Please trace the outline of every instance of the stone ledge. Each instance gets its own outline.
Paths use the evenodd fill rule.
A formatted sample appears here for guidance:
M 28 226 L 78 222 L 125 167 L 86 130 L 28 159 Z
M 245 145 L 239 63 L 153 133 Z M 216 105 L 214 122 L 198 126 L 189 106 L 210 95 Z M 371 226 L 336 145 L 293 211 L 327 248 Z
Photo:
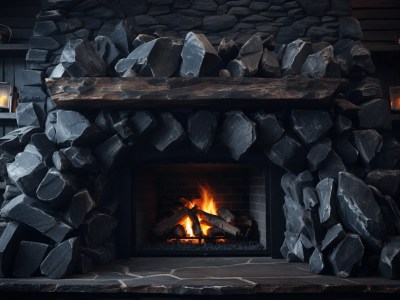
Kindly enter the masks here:
M 87 77 L 85 78 L 58 78 L 46 79 L 47 86 L 56 105 L 63 108 L 98 108 L 111 107 L 115 108 L 126 107 L 146 107 L 201 106 L 213 107 L 222 105 L 231 106 L 239 105 L 254 106 L 272 105 L 286 108 L 296 106 L 326 106 L 332 103 L 335 94 L 340 91 L 349 83 L 347 79 L 324 79 L 290 78 L 279 79 L 263 78 L 224 78 L 214 77 L 192 78 L 124 78 L 102 77 Z
M 85 275 L 74 275 L 67 279 L 55 280 L 44 278 L 20 279 L 0 279 L 0 294 L 17 292 L 34 293 L 46 293 L 50 292 L 63 293 L 155 294 L 184 295 L 224 295 L 245 294 L 249 295 L 264 294 L 306 294 L 323 293 L 327 294 L 342 293 L 358 293 L 365 296 L 375 294 L 400 294 L 400 281 L 371 277 L 345 279 L 332 276 L 322 276 L 310 274 L 306 264 L 296 263 L 288 263 L 282 260 L 265 257 L 240 257 L 199 258 L 188 257 L 172 258 L 153 257 L 151 258 L 133 258 L 127 261 L 117 261 L 107 266 L 103 266 L 92 272 Z

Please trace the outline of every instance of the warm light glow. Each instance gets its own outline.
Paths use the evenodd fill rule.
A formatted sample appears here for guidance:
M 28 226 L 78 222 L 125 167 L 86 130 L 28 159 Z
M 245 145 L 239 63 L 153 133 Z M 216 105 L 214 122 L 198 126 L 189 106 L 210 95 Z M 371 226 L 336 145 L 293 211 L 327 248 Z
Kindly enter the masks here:
M 394 110 L 400 110 L 400 97 L 396 98 L 391 101 L 391 109 Z
M 0 95 L 0 107 L 8 108 L 8 96 L 2 95 Z
M 191 209 L 196 206 L 205 212 L 210 214 L 217 215 L 217 207 L 214 201 L 211 188 L 207 186 L 199 186 L 199 190 L 201 198 L 192 200 L 187 202 L 187 207 Z M 180 224 L 184 226 L 186 233 L 186 237 L 196 237 L 193 232 L 192 226 L 192 222 L 189 217 L 188 217 L 183 220 Z M 207 235 L 207 230 L 212 227 L 201 223 L 201 216 L 198 215 L 198 217 L 203 235 Z M 180 241 L 184 242 L 199 243 L 199 240 L 187 240 L 183 239 Z

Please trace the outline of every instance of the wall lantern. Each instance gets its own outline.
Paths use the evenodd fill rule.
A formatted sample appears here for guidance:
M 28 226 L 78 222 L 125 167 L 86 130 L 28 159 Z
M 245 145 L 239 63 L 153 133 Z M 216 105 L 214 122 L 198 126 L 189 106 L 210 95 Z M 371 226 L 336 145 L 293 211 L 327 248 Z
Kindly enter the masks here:
M 393 111 L 397 111 L 400 112 L 400 86 L 394 86 L 390 87 L 390 98 L 391 108 Z
M 5 82 L 0 82 L 0 111 L 3 112 L 11 112 L 12 100 L 12 93 L 13 89 L 11 85 Z

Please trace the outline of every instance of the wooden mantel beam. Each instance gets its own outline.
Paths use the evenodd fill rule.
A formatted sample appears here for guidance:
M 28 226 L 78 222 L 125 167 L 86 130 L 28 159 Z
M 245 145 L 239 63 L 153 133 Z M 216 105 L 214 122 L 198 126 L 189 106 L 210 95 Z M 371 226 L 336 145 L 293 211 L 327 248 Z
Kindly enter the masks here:
M 327 79 L 285 78 L 276 79 L 264 78 L 182 78 L 178 77 L 170 78 L 142 78 L 92 77 L 85 78 L 52 78 L 46 80 L 47 87 L 51 94 L 52 98 L 58 107 L 67 108 L 130 108 L 192 106 L 198 107 L 233 106 L 245 105 L 246 107 L 281 106 L 291 107 L 302 106 L 325 106 L 330 104 L 335 94 L 343 89 L 349 82 L 344 79 Z

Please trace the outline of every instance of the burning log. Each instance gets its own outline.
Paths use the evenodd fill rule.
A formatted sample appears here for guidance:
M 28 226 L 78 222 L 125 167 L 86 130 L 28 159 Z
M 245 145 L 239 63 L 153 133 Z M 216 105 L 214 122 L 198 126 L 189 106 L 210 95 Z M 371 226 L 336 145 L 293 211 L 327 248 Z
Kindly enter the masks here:
M 174 237 L 181 238 L 185 238 L 186 236 L 186 232 L 184 226 L 180 224 L 176 225 L 176 226 L 174 230 Z
M 223 207 L 219 208 L 218 208 L 217 212 L 218 216 L 222 218 L 222 219 L 228 223 L 233 224 L 235 222 L 235 218 L 234 214 L 227 209 Z
M 188 208 L 184 207 L 171 216 L 167 218 L 163 219 L 163 220 L 156 224 L 154 231 L 155 235 L 161 237 L 165 236 L 168 232 L 169 232 L 179 223 L 186 217 L 188 217 L 189 213 L 190 210 Z
M 199 209 L 197 209 L 197 213 L 202 219 L 202 220 L 210 226 L 216 227 L 231 235 L 236 236 L 238 236 L 240 232 L 239 228 L 236 227 L 228 223 L 219 217 L 205 212 Z
M 212 227 L 207 230 L 207 236 L 211 237 L 220 236 L 224 235 L 224 231 L 219 228 L 215 227 Z
M 202 236 L 202 232 L 199 220 L 197 216 L 197 212 L 198 208 L 196 205 L 191 209 L 190 208 L 189 213 L 188 215 L 191 221 L 192 225 L 192 229 L 193 233 L 196 237 L 200 237 Z

